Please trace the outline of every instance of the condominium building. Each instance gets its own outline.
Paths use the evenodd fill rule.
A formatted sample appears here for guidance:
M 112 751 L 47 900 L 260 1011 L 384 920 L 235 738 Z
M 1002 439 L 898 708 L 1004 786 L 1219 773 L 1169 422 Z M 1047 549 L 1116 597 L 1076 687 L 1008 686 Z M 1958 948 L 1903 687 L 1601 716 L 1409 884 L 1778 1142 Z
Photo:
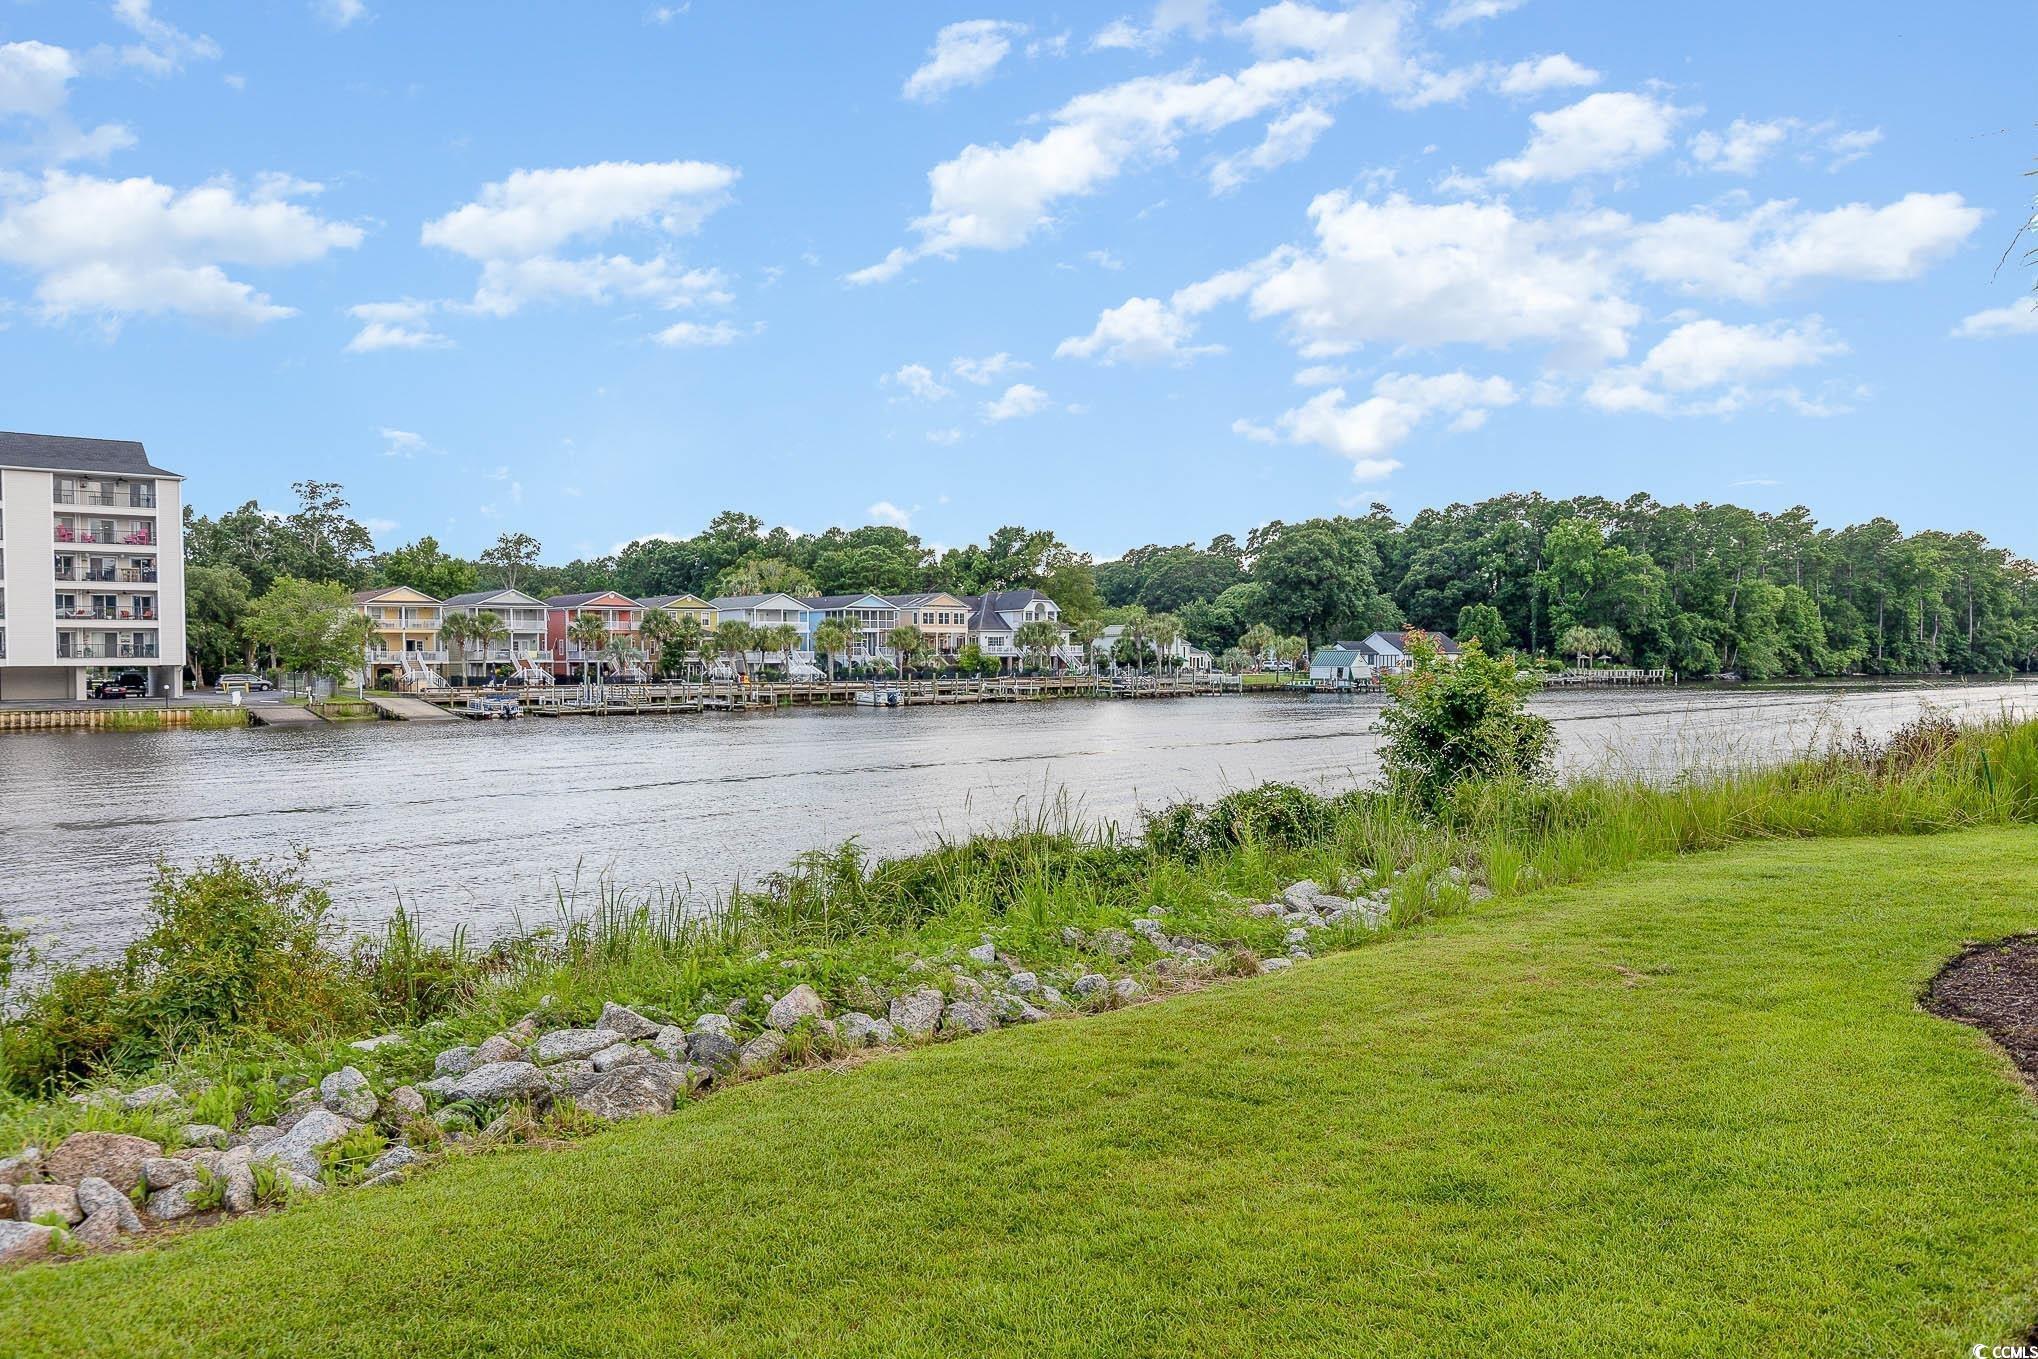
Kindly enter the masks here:
M 555 677 L 585 679 L 605 676 L 640 680 L 648 677 L 645 654 L 638 638 L 638 624 L 644 608 L 639 602 L 612 590 L 554 596 L 547 599 L 547 635 Z M 592 648 L 574 636 L 575 625 L 586 616 L 600 619 L 605 643 Z
M 940 592 L 892 596 L 888 600 L 899 609 L 897 622 L 917 627 L 931 652 L 951 661 L 967 643 L 972 612 L 971 606 L 956 596 Z
M 0 700 L 69 700 L 86 698 L 90 681 L 96 674 L 140 672 L 151 696 L 180 695 L 186 658 L 181 477 L 151 464 L 140 442 L 0 432 Z

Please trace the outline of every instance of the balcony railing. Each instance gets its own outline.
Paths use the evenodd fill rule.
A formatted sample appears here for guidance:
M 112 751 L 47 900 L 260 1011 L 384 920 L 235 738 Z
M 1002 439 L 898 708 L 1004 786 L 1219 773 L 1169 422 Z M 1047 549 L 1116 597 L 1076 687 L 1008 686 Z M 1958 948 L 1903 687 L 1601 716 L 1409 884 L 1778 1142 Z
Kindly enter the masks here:
M 100 568 L 74 567 L 67 570 L 61 568 L 55 571 L 54 579 L 61 582 L 88 583 L 157 584 L 158 573 L 151 569 L 130 567 L 118 568 L 106 567 Z
M 142 644 L 66 643 L 59 637 L 58 660 L 154 659 L 158 657 L 158 647 L 152 643 Z
M 102 531 L 90 528 L 76 529 L 60 523 L 55 528 L 55 542 L 66 543 L 142 546 L 157 546 L 157 539 L 152 529 L 146 528 L 123 530 Z
M 55 609 L 55 617 L 60 620 L 134 621 L 152 623 L 158 620 L 155 610 L 109 609 L 86 607 Z
M 364 657 L 369 664 L 401 664 L 408 658 L 428 665 L 444 663 L 448 657 L 445 650 L 392 650 L 372 647 L 364 649 Z
M 153 492 L 137 488 L 126 492 L 67 490 L 59 488 L 53 492 L 53 503 L 150 510 L 156 509 L 157 503 Z

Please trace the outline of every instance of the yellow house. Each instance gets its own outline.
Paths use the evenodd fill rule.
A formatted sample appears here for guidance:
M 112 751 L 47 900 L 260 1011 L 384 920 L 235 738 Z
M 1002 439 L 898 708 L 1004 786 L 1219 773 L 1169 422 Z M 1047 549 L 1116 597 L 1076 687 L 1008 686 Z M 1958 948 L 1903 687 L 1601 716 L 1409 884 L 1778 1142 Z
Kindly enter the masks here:
M 950 594 L 935 592 L 888 597 L 899 612 L 897 623 L 916 626 L 932 649 L 945 658 L 953 658 L 967 644 L 971 609 L 966 602 Z
M 445 683 L 436 670 L 447 661 L 438 635 L 444 612 L 440 601 L 405 585 L 355 592 L 355 609 L 370 619 L 372 628 L 364 649 L 364 675 L 369 686 L 377 686 L 388 676 L 415 687 L 436 687 Z
M 638 601 L 647 609 L 659 609 L 676 617 L 692 617 L 699 623 L 705 636 L 712 634 L 717 618 L 717 611 L 708 602 L 693 594 L 681 594 L 666 596 L 650 596 Z

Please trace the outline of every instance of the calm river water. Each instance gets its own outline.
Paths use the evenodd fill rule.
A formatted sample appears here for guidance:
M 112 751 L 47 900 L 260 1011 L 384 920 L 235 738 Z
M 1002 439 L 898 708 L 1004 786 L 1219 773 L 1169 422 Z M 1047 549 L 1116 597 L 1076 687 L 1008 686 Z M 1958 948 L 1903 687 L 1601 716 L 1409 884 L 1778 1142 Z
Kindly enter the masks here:
M 464 920 L 478 939 L 553 915 L 558 887 L 606 874 L 625 886 L 689 884 L 704 892 L 784 866 L 795 853 L 855 836 L 878 853 L 914 849 L 941 835 L 1006 825 L 1063 793 L 1086 816 L 1134 826 L 1138 809 L 1277 779 L 1341 788 L 1376 775 L 1373 698 L 1228 696 L 1145 702 L 1067 702 L 893 711 L 834 710 L 415 726 L 386 722 L 320 729 L 145 733 L 39 732 L 0 735 L 0 912 L 59 956 L 105 955 L 136 932 L 154 860 L 185 864 L 216 854 L 266 857 L 304 846 L 350 920 L 375 923 L 402 897 L 439 933 Z M 1697 764 L 1772 760 L 1857 727 L 1876 736 L 1914 717 L 1926 703 L 1966 716 L 2038 711 L 2038 684 L 1570 691 L 1536 700 L 1558 725 L 1566 767 L 1671 772 Z

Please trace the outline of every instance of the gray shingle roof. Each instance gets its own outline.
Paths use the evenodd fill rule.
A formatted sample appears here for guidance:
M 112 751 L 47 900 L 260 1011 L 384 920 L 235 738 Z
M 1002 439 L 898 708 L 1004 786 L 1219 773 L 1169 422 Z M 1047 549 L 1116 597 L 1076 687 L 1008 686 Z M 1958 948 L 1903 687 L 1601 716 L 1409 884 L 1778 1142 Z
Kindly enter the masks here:
M 597 599 L 613 596 L 626 602 L 612 607 L 636 607 L 636 603 L 612 590 L 604 590 L 547 597 L 545 603 L 547 607 L 564 608 L 578 607 Z
M 519 590 L 505 588 L 464 593 L 444 600 L 443 604 L 459 606 L 472 606 L 510 596 L 516 597 L 511 603 L 520 607 L 543 607 L 542 602 Z
M 179 475 L 150 464 L 143 446 L 139 441 L 97 439 L 0 431 L 0 466 L 42 470 L 78 472 L 118 476 L 173 477 Z

